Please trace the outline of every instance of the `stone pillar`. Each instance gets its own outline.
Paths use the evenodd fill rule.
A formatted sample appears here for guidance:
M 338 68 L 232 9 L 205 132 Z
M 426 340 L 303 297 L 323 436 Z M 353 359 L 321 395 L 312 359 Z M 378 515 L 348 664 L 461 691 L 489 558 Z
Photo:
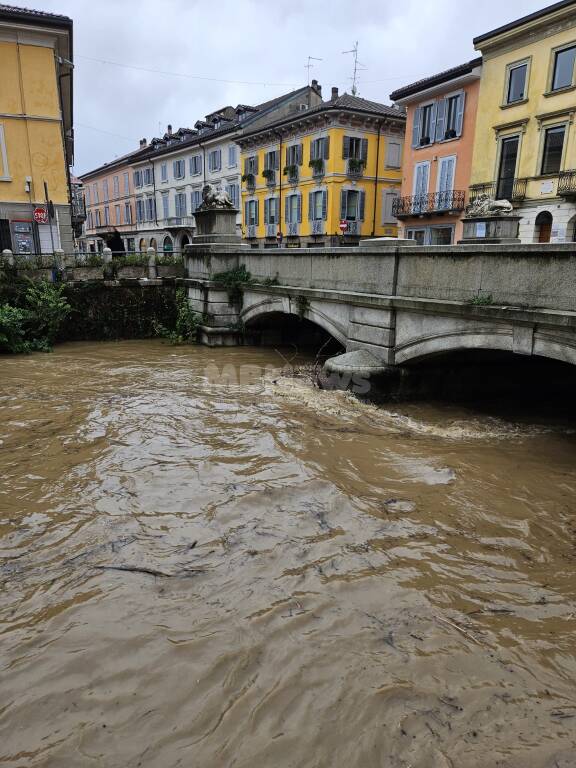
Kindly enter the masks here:
M 102 253 L 104 265 L 106 265 L 111 264 L 112 260 L 112 252 L 110 248 L 106 247 L 105 246 Z
M 115 272 L 114 265 L 112 259 L 112 252 L 110 248 L 106 247 L 102 250 L 103 266 L 103 276 L 105 280 L 115 280 Z
M 154 279 L 157 277 L 156 254 L 156 250 L 152 247 L 148 247 L 147 251 L 148 259 L 148 279 Z

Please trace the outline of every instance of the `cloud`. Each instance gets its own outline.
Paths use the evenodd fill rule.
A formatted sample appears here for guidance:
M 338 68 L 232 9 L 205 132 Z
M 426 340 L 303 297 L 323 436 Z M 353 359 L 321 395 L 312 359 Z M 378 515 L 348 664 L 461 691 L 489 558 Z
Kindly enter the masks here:
M 175 127 L 190 126 L 207 113 L 227 104 L 258 103 L 305 83 L 307 56 L 320 57 L 311 72 L 323 85 L 327 95 L 334 84 L 347 91 L 351 86 L 352 55 L 341 53 L 359 42 L 359 59 L 366 68 L 359 72 L 360 95 L 375 101 L 389 102 L 388 94 L 395 88 L 475 57 L 471 38 L 544 6 L 541 0 L 516 0 L 513 4 L 496 0 L 461 0 L 460 4 L 445 0 L 353 0 L 337 0 L 321 3 L 303 0 L 220 0 L 216 3 L 196 0 L 82 0 L 34 0 L 35 8 L 71 16 L 74 21 L 75 51 L 75 98 L 76 170 L 79 174 L 136 148 L 140 138 L 162 134 L 169 122 Z M 237 82 L 216 82 L 98 63 L 92 59 L 117 62 L 146 69 L 216 78 Z M 240 81 L 271 84 L 248 85 Z

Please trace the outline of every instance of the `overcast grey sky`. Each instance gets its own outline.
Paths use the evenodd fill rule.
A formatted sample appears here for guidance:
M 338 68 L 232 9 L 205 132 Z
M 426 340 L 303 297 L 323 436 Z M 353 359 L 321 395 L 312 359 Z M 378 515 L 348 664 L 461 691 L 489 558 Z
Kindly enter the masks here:
M 75 172 L 82 173 L 138 147 L 138 139 L 163 134 L 166 125 L 191 126 L 205 114 L 227 104 L 257 103 L 307 83 L 307 56 L 320 57 L 311 71 L 323 86 L 326 99 L 332 85 L 337 85 L 341 92 L 351 87 L 352 57 L 341 53 L 359 42 L 359 58 L 367 70 L 360 73 L 359 95 L 389 104 L 388 94 L 395 88 L 473 58 L 472 37 L 551 4 L 545 0 L 397 0 L 223 0 L 30 0 L 30 7 L 68 15 L 74 19 L 75 51 Z M 153 72 L 101 63 L 93 59 L 183 75 Z M 189 77 L 200 76 L 238 82 L 217 82 Z

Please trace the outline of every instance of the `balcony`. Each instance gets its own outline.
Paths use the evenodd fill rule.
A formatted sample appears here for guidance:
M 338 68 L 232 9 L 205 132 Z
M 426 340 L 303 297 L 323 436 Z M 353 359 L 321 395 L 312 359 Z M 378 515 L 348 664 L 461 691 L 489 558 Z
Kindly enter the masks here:
M 355 178 L 359 178 L 364 175 L 365 163 L 363 160 L 355 158 L 349 158 L 347 164 L 347 168 L 346 172 L 349 177 Z
M 505 199 L 512 203 L 523 201 L 526 197 L 528 178 L 515 178 L 502 180 L 489 183 L 470 185 L 470 203 L 472 203 L 481 195 L 486 195 L 493 199 Z
M 261 173 L 264 178 L 268 187 L 272 188 L 276 186 L 276 171 L 272 169 L 266 169 Z
M 347 229 L 343 233 L 344 236 L 359 236 L 361 231 L 361 222 L 357 221 L 347 220 Z
M 165 219 L 165 228 L 168 229 L 191 228 L 195 225 L 195 221 L 193 216 L 182 216 L 180 217 L 172 217 Z
M 257 237 L 257 226 L 255 225 L 247 225 L 246 228 L 246 238 L 249 239 L 256 239 Z
M 266 233 L 266 237 L 269 238 L 275 238 L 277 233 L 277 225 L 274 223 L 269 223 L 265 225 Z
M 283 172 L 287 179 L 288 183 L 293 184 L 297 184 L 299 179 L 299 167 L 296 165 L 286 165 Z
M 299 234 L 299 224 L 297 223 L 290 223 L 292 222 L 286 224 L 287 230 L 287 235 L 290 237 L 297 237 Z
M 309 161 L 309 166 L 312 170 L 312 174 L 313 178 L 319 179 L 324 177 L 325 173 L 325 163 L 323 159 L 314 159 Z
M 558 188 L 557 195 L 565 197 L 576 197 L 576 170 L 571 170 L 567 171 L 564 171 L 559 174 Z
M 311 220 L 311 234 L 314 236 L 323 236 L 325 233 L 325 221 L 321 219 L 319 220 Z
M 256 185 L 256 178 L 253 173 L 249 172 L 250 173 L 245 173 L 242 177 L 242 182 L 246 184 L 247 191 L 251 193 L 255 191 Z
M 465 207 L 465 192 L 460 190 L 448 190 L 448 191 L 411 196 L 397 198 L 394 202 L 393 207 L 393 214 L 398 218 L 443 214 L 463 211 Z

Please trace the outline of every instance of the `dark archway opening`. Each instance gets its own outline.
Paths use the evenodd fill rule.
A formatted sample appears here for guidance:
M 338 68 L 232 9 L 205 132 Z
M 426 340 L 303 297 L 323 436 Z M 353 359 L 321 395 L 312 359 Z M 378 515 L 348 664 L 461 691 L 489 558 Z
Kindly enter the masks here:
M 380 396 L 401 400 L 435 400 L 467 403 L 480 406 L 485 404 L 498 410 L 499 406 L 519 412 L 535 412 L 545 414 L 576 417 L 576 366 L 557 360 L 536 356 L 527 356 L 500 351 L 480 350 L 452 352 L 429 357 L 403 366 L 399 375 L 385 393 L 384 387 L 378 388 Z
M 545 211 L 538 214 L 535 221 L 535 241 L 541 243 L 549 243 L 551 239 L 553 220 L 553 216 L 549 212 Z
M 318 356 L 325 358 L 344 353 L 345 349 L 339 342 L 320 326 L 304 318 L 294 315 L 278 312 L 272 312 L 248 322 L 245 327 L 245 340 L 247 344 L 258 346 L 278 347 L 291 348 L 298 353 L 302 353 L 306 356 Z

